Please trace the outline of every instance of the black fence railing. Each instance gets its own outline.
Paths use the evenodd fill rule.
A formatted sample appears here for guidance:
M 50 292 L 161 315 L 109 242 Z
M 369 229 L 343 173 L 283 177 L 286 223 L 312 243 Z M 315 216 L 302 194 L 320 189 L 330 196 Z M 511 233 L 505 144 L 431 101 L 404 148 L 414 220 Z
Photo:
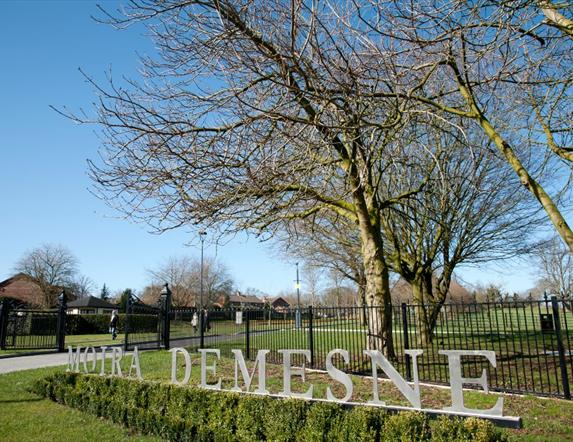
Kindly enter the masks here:
M 129 302 L 126 308 L 125 320 L 123 327 L 124 339 L 124 348 L 126 351 L 131 350 L 136 346 L 142 349 L 157 349 L 162 346 L 161 333 L 161 326 L 167 321 L 162 321 L 162 311 L 160 308 Z
M 442 384 L 449 383 L 448 358 L 439 352 L 446 350 L 487 350 L 495 352 L 497 365 L 493 367 L 484 357 L 463 357 L 462 364 L 464 378 L 479 377 L 483 369 L 487 370 L 491 390 L 571 398 L 570 381 L 573 377 L 573 304 L 567 299 L 550 298 L 545 300 L 451 304 L 443 304 L 429 333 L 427 322 L 429 306 L 406 304 L 393 307 L 391 333 L 394 351 L 390 356 L 392 364 L 405 378 L 412 378 L 412 365 L 406 349 L 423 349 L 423 354 L 416 359 L 420 381 Z M 300 310 L 300 322 L 296 321 L 297 309 L 215 309 L 171 308 L 169 291 L 165 290 L 157 308 L 130 302 L 125 315 L 120 322 L 121 338 L 100 345 L 123 345 L 125 349 L 184 347 L 191 349 L 204 348 L 219 348 L 223 355 L 231 356 L 232 349 L 241 349 L 246 358 L 254 359 L 260 349 L 270 350 L 267 356 L 268 363 L 282 363 L 281 349 L 303 349 L 309 351 L 310 361 L 299 358 L 292 361 L 319 369 L 325 368 L 327 354 L 334 349 L 348 350 L 349 359 L 342 368 L 343 361 L 335 358 L 334 363 L 345 370 L 356 373 L 370 373 L 370 358 L 363 352 L 371 348 L 381 348 L 377 345 L 381 331 L 376 329 L 382 314 L 382 307 L 305 307 Z M 51 311 L 12 309 L 4 303 L 0 305 L 0 346 L 2 350 L 43 348 L 64 350 L 66 317 L 64 301 L 57 310 Z M 81 343 L 75 335 L 68 336 L 70 345 Z
M 404 351 L 408 349 L 423 349 L 423 354 L 416 359 L 420 381 L 441 384 L 448 384 L 448 358 L 439 352 L 443 350 L 483 350 L 494 351 L 496 355 L 496 368 L 481 356 L 467 356 L 462 359 L 463 377 L 479 377 L 486 368 L 491 390 L 571 398 L 569 381 L 573 376 L 573 313 L 568 302 L 553 298 L 548 300 L 462 304 L 446 304 L 441 308 L 430 334 L 426 324 L 427 306 L 407 304 L 392 307 L 393 365 L 407 378 L 413 377 L 410 357 Z M 222 353 L 231 356 L 231 349 L 241 349 L 247 358 L 254 359 L 260 349 L 270 350 L 267 359 L 270 363 L 281 363 L 280 349 L 309 349 L 311 362 L 300 359 L 293 362 L 304 363 L 318 369 L 325 369 L 326 354 L 333 349 L 346 349 L 350 358 L 344 369 L 356 373 L 369 373 L 371 369 L 369 357 L 364 353 L 377 337 L 377 330 L 368 322 L 382 314 L 382 307 L 318 307 L 301 309 L 300 327 L 296 321 L 296 309 L 269 312 L 265 310 L 210 310 L 201 327 L 201 315 L 193 309 L 173 309 L 170 316 L 171 326 L 170 344 L 192 349 L 204 347 L 219 348 Z M 343 361 L 334 359 L 339 366 Z
M 1 300 L 0 305 L 0 350 L 27 350 L 50 349 L 61 351 L 63 350 L 65 335 L 65 328 L 66 302 L 65 295 L 61 294 L 59 298 L 59 305 L 57 309 L 51 310 L 45 310 L 14 308 L 9 300 Z

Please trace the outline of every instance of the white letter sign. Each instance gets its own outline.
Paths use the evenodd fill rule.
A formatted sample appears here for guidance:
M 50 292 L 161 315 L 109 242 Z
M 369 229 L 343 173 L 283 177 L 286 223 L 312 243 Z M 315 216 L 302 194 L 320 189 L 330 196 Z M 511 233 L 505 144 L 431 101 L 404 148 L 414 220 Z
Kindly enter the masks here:
M 220 376 L 216 384 L 207 384 L 207 370 L 211 372 L 212 374 L 216 374 L 216 361 L 214 361 L 212 365 L 207 366 L 207 354 L 210 353 L 216 355 L 218 361 L 220 358 L 220 349 L 197 349 L 201 354 L 201 380 L 200 385 L 202 388 L 209 389 L 220 390 L 222 381 Z
M 171 382 L 175 384 L 183 385 L 188 383 L 191 375 L 191 358 L 187 350 L 183 348 L 174 348 L 169 350 L 172 354 L 172 359 Z M 181 353 L 183 355 L 185 363 L 185 371 L 183 379 L 180 383 L 177 380 L 177 353 Z
M 464 351 L 454 350 L 442 350 L 438 353 L 448 357 L 451 393 L 452 399 L 452 406 L 444 408 L 444 410 L 471 413 L 476 413 L 497 416 L 502 416 L 503 402 L 503 398 L 499 397 L 493 408 L 483 410 L 466 408 L 464 405 L 463 394 L 463 384 L 466 383 L 476 384 L 482 386 L 485 392 L 489 392 L 487 380 L 487 373 L 485 369 L 482 371 L 482 375 L 478 378 L 466 378 L 462 377 L 461 364 L 461 356 L 482 356 L 486 357 L 493 367 L 496 368 L 496 361 L 495 352 L 491 351 L 475 350 L 468 350 Z
M 283 391 L 279 393 L 281 395 L 299 398 L 312 399 L 313 385 L 310 386 L 306 393 L 293 393 L 291 390 L 291 380 L 292 376 L 297 375 L 301 376 L 303 382 L 305 382 L 305 365 L 303 362 L 302 368 L 298 369 L 293 368 L 291 364 L 291 356 L 295 354 L 300 354 L 305 356 L 306 360 L 310 361 L 310 350 L 279 350 L 277 351 L 283 355 Z
M 373 400 L 368 402 L 372 404 L 385 405 L 385 402 L 379 400 L 378 388 L 377 371 L 378 366 L 382 369 L 394 384 L 411 404 L 416 409 L 421 409 L 421 404 L 419 384 L 418 379 L 417 356 L 423 353 L 423 350 L 405 350 L 405 353 L 412 356 L 414 387 L 410 388 L 408 384 L 404 379 L 381 353 L 380 351 L 374 350 L 375 351 L 367 350 L 363 352 L 368 355 L 372 361 L 373 393 Z
M 234 350 L 231 351 L 235 357 L 235 386 L 230 390 L 241 392 L 242 390 L 238 384 L 238 374 L 239 368 L 248 393 L 258 365 L 258 380 L 259 382 L 258 387 L 254 392 L 261 394 L 269 394 L 269 392 L 266 388 L 266 356 L 271 350 L 258 350 L 254 366 L 250 376 L 241 350 Z
M 349 375 L 335 367 L 332 361 L 333 356 L 337 353 L 341 355 L 347 365 L 349 361 L 349 354 L 347 350 L 335 349 L 327 353 L 326 362 L 326 369 L 331 378 L 344 385 L 346 392 L 343 398 L 337 399 L 332 392 L 330 387 L 327 387 L 327 400 L 332 401 L 336 401 L 347 402 L 351 398 L 353 391 L 353 384 Z

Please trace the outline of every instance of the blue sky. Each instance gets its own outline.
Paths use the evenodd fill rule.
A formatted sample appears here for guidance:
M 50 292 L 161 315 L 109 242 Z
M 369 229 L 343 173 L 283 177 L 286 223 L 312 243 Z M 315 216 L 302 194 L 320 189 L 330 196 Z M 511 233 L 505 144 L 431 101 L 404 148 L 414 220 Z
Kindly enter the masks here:
M 148 234 L 146 227 L 117 218 L 117 214 L 89 193 L 90 182 L 86 174 L 86 160 L 97 156 L 98 140 L 93 127 L 76 125 L 50 109 L 50 105 L 91 111 L 95 95 L 77 68 L 100 80 L 111 69 L 115 77 L 136 75 L 138 66 L 138 53 L 153 52 L 151 42 L 136 29 L 120 32 L 92 20 L 89 15 L 99 15 L 94 1 L 0 1 L 0 198 L 2 209 L 0 216 L 0 281 L 11 276 L 14 264 L 26 251 L 44 243 L 62 244 L 79 258 L 81 272 L 94 280 L 99 288 L 105 282 L 113 291 L 128 287 L 140 289 L 148 282 L 146 269 L 155 267 L 169 256 L 186 254 L 199 257 L 198 240 L 191 246 L 183 246 L 197 237 L 195 232 L 181 230 L 159 235 Z M 254 287 L 270 294 L 293 289 L 295 272 L 295 264 L 282 261 L 264 244 L 241 236 L 218 248 L 206 242 L 205 254 L 214 255 L 227 266 L 240 288 Z M 492 267 L 464 271 L 461 276 L 467 282 L 486 281 L 503 282 L 508 291 L 522 291 L 532 286 L 534 276 L 525 271 L 512 267 Z M 114 9 L 116 2 L 103 0 L 102 5 Z

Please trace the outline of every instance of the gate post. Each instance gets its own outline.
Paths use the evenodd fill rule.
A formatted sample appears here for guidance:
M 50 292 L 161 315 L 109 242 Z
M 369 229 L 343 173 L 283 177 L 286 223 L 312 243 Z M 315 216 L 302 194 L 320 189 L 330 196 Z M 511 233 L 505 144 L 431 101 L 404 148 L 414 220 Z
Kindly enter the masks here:
M 5 350 L 6 348 L 6 343 L 7 331 L 9 312 L 9 304 L 7 299 L 2 299 L 0 302 L 0 349 Z
M 64 352 L 65 350 L 66 321 L 67 311 L 67 297 L 64 289 L 58 298 L 58 308 L 57 325 L 56 334 L 57 352 Z
M 314 368 L 314 347 L 313 324 L 313 310 L 312 306 L 308 306 L 308 339 L 310 354 L 310 364 L 311 368 Z
M 245 350 L 247 359 L 250 359 L 250 319 L 249 310 L 245 310 L 244 312 L 245 316 Z
M 401 303 L 401 310 L 403 333 L 403 344 L 404 350 L 409 350 L 408 320 L 407 313 L 407 307 L 406 303 Z M 405 359 L 406 379 L 410 382 L 412 377 L 411 370 L 411 359 L 410 355 L 405 354 Z
M 124 331 L 124 351 L 128 352 L 129 342 L 129 316 L 131 312 L 132 308 L 133 300 L 131 295 L 128 295 L 126 302 L 125 320 Z
M 569 382 L 566 361 L 565 352 L 561 332 L 558 303 L 557 302 L 557 297 L 553 296 L 551 298 L 552 309 L 554 321 L 554 325 L 555 333 L 557 340 L 559 359 L 560 369 L 563 386 L 564 397 L 567 399 L 571 399 L 570 387 Z
M 167 351 L 170 347 L 170 324 L 171 302 L 172 295 L 171 291 L 166 283 L 160 295 L 161 299 L 160 319 L 161 326 L 160 324 L 161 334 L 160 338 L 161 340 L 161 344 Z
M 205 321 L 206 321 L 205 315 L 207 311 L 203 308 L 201 308 L 199 312 L 200 335 L 200 347 L 198 348 L 203 349 L 204 347 L 204 334 L 206 325 Z

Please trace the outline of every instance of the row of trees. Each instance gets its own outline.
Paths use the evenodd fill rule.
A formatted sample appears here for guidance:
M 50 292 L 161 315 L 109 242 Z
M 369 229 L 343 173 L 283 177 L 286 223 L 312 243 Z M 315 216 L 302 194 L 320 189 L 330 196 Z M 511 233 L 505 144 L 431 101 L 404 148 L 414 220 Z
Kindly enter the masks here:
M 56 305 L 58 296 L 64 289 L 72 299 L 96 294 L 96 284 L 88 277 L 78 271 L 78 260 L 72 252 L 62 245 L 44 244 L 25 253 L 18 261 L 14 267 L 15 272 L 27 275 L 39 288 L 39 297 L 37 304 L 44 307 L 52 307 Z M 201 264 L 198 260 L 187 257 L 171 257 L 154 269 L 147 271 L 151 283 L 141 291 L 141 296 L 146 302 L 155 303 L 164 284 L 169 282 L 173 295 L 173 305 L 178 306 L 195 306 L 199 303 Z M 203 264 L 204 305 L 209 305 L 221 296 L 231 295 L 235 283 L 224 265 L 209 256 Z M 100 298 L 124 303 L 127 295 L 135 293 L 132 289 L 121 290 L 112 294 L 105 283 L 99 293 Z
M 464 261 L 503 257 L 527 249 L 529 228 L 535 225 L 537 209 L 573 252 L 573 234 L 564 216 L 573 157 L 571 115 L 573 38 L 571 9 L 546 1 L 409 2 L 394 0 L 362 0 L 343 2 L 197 0 L 134 0 L 121 16 L 107 17 L 117 27 L 144 22 L 158 47 L 158 57 L 143 57 L 145 82 L 130 81 L 126 87 L 95 85 L 101 97 L 95 120 L 71 116 L 79 121 L 99 123 L 103 133 L 102 162 L 90 164 L 91 174 L 102 197 L 131 216 L 144 220 L 160 231 L 193 224 L 227 233 L 250 229 L 265 238 L 279 232 L 314 234 L 321 231 L 350 245 L 361 269 L 346 268 L 359 280 L 367 304 L 385 306 L 380 317 L 374 309 L 369 320 L 370 346 L 393 356 L 389 280 L 391 270 L 412 283 L 418 299 L 431 307 L 421 313 L 429 333 L 456 265 Z
M 93 281 L 88 277 L 79 273 L 78 266 L 78 260 L 72 252 L 63 246 L 50 244 L 45 244 L 25 253 L 16 264 L 14 268 L 15 272 L 24 274 L 31 278 L 39 287 L 41 299 L 36 302 L 43 307 L 52 307 L 56 305 L 58 296 L 64 288 L 74 297 L 83 297 L 92 292 L 95 286 Z
M 179 257 L 171 257 L 166 260 L 155 269 L 147 271 L 152 283 L 142 291 L 142 299 L 147 303 L 152 303 L 156 301 L 164 284 L 168 283 L 172 293 L 172 304 L 177 307 L 200 306 L 201 278 L 201 261 L 184 256 Z M 235 284 L 225 265 L 208 256 L 203 263 L 203 304 L 208 306 L 222 297 L 227 297 L 233 294 Z

